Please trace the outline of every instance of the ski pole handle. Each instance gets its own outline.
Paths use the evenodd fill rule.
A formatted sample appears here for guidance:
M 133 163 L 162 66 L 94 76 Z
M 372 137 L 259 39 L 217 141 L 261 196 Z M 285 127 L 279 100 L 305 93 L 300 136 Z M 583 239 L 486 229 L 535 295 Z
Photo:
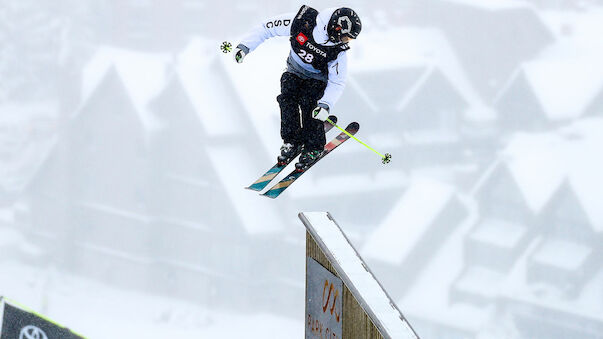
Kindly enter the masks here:
M 231 43 L 227 41 L 223 41 L 220 47 L 220 48 L 223 53 L 228 53 L 232 51 L 232 45 Z

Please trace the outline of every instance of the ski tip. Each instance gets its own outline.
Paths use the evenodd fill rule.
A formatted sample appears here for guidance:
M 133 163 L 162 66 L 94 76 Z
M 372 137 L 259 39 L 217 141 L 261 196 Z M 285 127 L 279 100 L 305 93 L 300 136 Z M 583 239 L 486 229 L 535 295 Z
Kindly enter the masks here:
M 269 192 L 271 191 L 269 191 L 267 192 L 259 195 L 261 195 L 261 196 L 275 200 L 274 199 L 279 196 L 277 195 L 272 195 L 268 193 Z
M 346 130 L 351 133 L 356 133 L 359 129 L 360 126 L 358 122 L 352 122 L 347 126 Z

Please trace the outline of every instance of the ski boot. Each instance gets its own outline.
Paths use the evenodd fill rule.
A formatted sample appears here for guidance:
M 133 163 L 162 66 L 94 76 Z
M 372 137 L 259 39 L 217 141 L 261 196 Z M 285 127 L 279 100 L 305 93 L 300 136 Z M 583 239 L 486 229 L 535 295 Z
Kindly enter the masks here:
M 319 159 L 323 152 L 319 150 L 308 151 L 304 150 L 301 154 L 300 159 L 299 157 L 299 162 L 295 164 L 296 169 L 299 173 L 300 172 L 305 170 L 311 166 Z
M 301 151 L 302 149 L 302 145 L 295 144 L 291 143 L 284 143 L 281 147 L 280 149 L 281 153 L 277 158 L 277 163 L 280 167 L 281 166 L 285 165 L 292 161 Z

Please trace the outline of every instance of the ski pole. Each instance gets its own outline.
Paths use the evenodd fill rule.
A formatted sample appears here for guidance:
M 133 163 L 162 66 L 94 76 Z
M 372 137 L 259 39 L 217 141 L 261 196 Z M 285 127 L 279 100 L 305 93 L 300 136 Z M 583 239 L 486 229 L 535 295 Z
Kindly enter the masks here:
M 350 137 L 357 141 L 372 151 L 380 156 L 383 164 L 386 164 L 390 162 L 392 157 L 390 153 L 385 153 L 385 155 L 382 154 L 371 147 L 348 132 L 344 129 L 339 126 L 328 118 L 327 117 L 326 121 L 332 124 L 332 125 L 340 130 Z

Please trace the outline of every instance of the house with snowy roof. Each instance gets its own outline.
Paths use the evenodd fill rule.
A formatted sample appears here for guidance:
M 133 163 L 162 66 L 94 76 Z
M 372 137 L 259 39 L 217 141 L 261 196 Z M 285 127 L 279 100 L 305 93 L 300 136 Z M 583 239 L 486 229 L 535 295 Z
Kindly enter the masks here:
M 0 206 L 9 206 L 15 202 L 21 192 L 36 173 L 46 154 L 53 144 L 54 140 L 54 134 L 58 128 L 59 112 L 56 102 L 42 102 L 38 103 L 18 104 L 0 104 L 0 164 Z
M 269 305 L 247 297 L 251 295 L 262 295 L 267 288 L 282 290 L 284 296 L 294 293 L 300 288 L 291 283 L 296 272 L 283 268 L 290 266 L 280 257 L 266 258 L 265 270 L 258 272 L 251 270 L 254 261 L 264 260 L 266 247 L 272 247 L 276 253 L 293 251 L 296 247 L 303 252 L 303 245 L 283 241 L 287 234 L 283 212 L 273 204 L 244 189 L 271 161 L 263 152 L 263 142 L 258 132 L 262 125 L 255 125 L 251 115 L 257 107 L 250 108 L 241 96 L 235 95 L 236 89 L 228 67 L 233 60 L 222 60 L 218 57 L 203 58 L 206 51 L 214 47 L 211 43 L 195 38 L 177 56 L 166 85 L 148 105 L 160 127 L 151 133 L 149 150 L 154 179 L 152 199 L 158 222 L 162 223 L 163 252 L 172 262 L 161 262 L 170 272 L 181 266 L 192 268 L 203 262 L 204 273 L 199 274 L 209 280 L 213 297 L 208 298 L 215 305 L 219 305 L 219 295 L 240 293 L 238 309 L 272 307 L 277 304 L 284 309 L 291 309 L 288 304 L 293 298 L 283 297 Z M 181 272 L 178 279 L 170 277 L 175 294 L 181 284 L 188 286 L 187 275 Z M 215 213 L 226 209 L 229 213 Z
M 408 188 L 394 205 L 384 220 L 374 229 L 361 247 L 360 251 L 365 259 L 369 261 L 390 293 L 396 298 L 401 298 L 414 283 L 441 244 L 454 232 L 468 214 L 467 207 L 460 201 L 452 187 L 433 179 L 421 177 L 414 177 L 410 179 Z
M 31 212 L 30 234 L 48 254 L 67 268 L 81 273 L 98 274 L 101 270 L 92 270 L 87 260 L 92 256 L 103 262 L 100 257 L 118 261 L 122 259 L 117 253 L 128 253 L 139 256 L 149 255 L 148 239 L 140 236 L 147 224 L 146 211 L 142 205 L 146 184 L 145 141 L 144 128 L 128 95 L 124 84 L 115 68 L 110 68 L 98 86 L 67 127 L 65 132 L 57 141 L 37 175 L 28 187 Z M 116 278 L 122 273 L 124 281 L 134 277 L 127 272 L 121 272 L 117 268 L 106 276 Z M 115 240 L 115 234 L 120 234 L 119 241 Z M 125 271 L 128 265 L 121 265 Z
M 216 307 L 227 301 L 219 295 L 240 293 L 241 308 L 261 305 L 245 296 L 259 294 L 257 290 L 273 284 L 276 276 L 285 277 L 287 273 L 275 269 L 259 273 L 247 269 L 265 243 L 290 250 L 291 244 L 274 244 L 282 235 L 283 222 L 274 207 L 243 190 L 244 185 L 242 173 L 255 173 L 235 166 L 224 157 L 237 156 L 248 165 L 253 163 L 244 147 L 253 144 L 253 133 L 247 133 L 242 123 L 245 113 L 232 109 L 221 117 L 240 113 L 230 128 L 207 130 L 222 120 L 207 118 L 197 110 L 195 92 L 186 86 L 191 78 L 182 78 L 177 67 L 184 67 L 182 74 L 191 74 L 184 58 L 170 71 L 170 59 L 163 56 L 107 48 L 99 50 L 84 69 L 83 94 L 85 100 L 50 153 L 29 188 L 28 197 L 31 212 L 30 233 L 44 251 L 71 271 L 115 285 L 211 303 Z M 210 81 L 218 92 L 203 91 L 202 95 L 215 97 L 214 101 L 208 100 L 203 108 L 211 109 L 210 103 L 221 103 L 216 95 L 225 83 L 208 77 L 198 83 L 211 89 Z M 285 278 L 277 284 L 283 290 L 293 292 L 291 284 Z M 217 213 L 229 205 L 231 213 Z M 221 107 L 232 108 L 236 99 Z M 232 253 L 243 254 L 231 261 Z M 221 73 L 217 78 L 226 79 Z
M 506 131 L 522 130 L 537 131 L 568 123 L 584 115 L 593 115 L 597 113 L 600 99 L 596 94 L 603 89 L 602 72 L 598 72 L 592 67 L 592 63 L 585 63 L 578 60 L 539 60 L 523 64 L 510 79 L 508 83 L 501 91 L 495 102 L 494 106 L 498 113 L 500 124 Z
M 467 263 L 473 265 L 486 265 L 492 269 L 503 272 L 511 267 L 516 259 L 527 245 L 531 234 L 534 232 L 537 214 L 526 202 L 526 199 L 519 185 L 508 166 L 499 162 L 487 175 L 488 179 L 484 181 L 476 192 L 476 196 L 479 202 L 479 220 L 466 239 L 464 254 Z
M 603 331 L 603 318 L 600 311 L 603 306 L 603 300 L 600 296 L 600 286 L 603 286 L 603 268 L 601 264 L 602 223 L 601 214 L 588 205 L 601 205 L 590 199 L 601 201 L 600 193 L 591 194 L 598 189 L 589 189 L 574 181 L 570 172 L 568 178 L 558 188 L 543 208 L 539 222 L 539 235 L 509 273 L 501 287 L 498 304 L 504 315 L 512 320 L 518 334 L 524 337 L 556 338 L 560 335 L 571 338 L 598 338 Z M 600 180 L 592 177 L 586 180 L 596 188 Z
M 518 330 L 526 336 L 548 336 L 541 333 L 569 333 L 568 337 L 589 337 L 603 326 L 603 317 L 591 317 L 593 310 L 600 309 L 602 300 L 596 296 L 596 286 L 601 286 L 603 271 L 600 262 L 603 215 L 600 211 L 601 193 L 601 174 L 603 163 L 591 154 L 602 145 L 603 120 L 595 118 L 577 122 L 549 133 L 516 135 L 509 143 L 503 153 L 504 164 L 496 165 L 484 175 L 485 180 L 479 183 L 475 191 L 476 202 L 480 207 L 480 217 L 466 235 L 463 247 L 464 267 L 449 291 L 452 303 L 482 307 L 494 304 L 509 315 Z M 544 325 L 542 331 L 534 329 L 548 322 L 555 322 L 554 330 Z M 485 221 L 493 218 L 497 223 Z M 578 322 L 585 326 L 573 326 Z M 570 317 L 576 322 L 567 322 Z
M 366 117 L 374 117 L 376 122 L 375 126 L 380 133 L 388 135 L 404 135 L 408 138 L 422 138 L 431 140 L 441 138 L 456 140 L 464 111 L 467 107 L 467 103 L 442 71 L 436 67 L 410 67 L 379 71 L 358 72 L 353 75 L 353 89 L 343 95 L 341 105 L 345 111 L 357 111 L 360 107 Z
M 361 122 L 360 134 L 369 133 L 367 139 L 374 144 L 392 149 L 396 154 L 404 153 L 405 162 L 396 164 L 392 162 L 392 166 L 410 166 L 414 163 L 430 162 L 436 159 L 440 161 L 456 157 L 462 135 L 462 125 L 473 119 L 468 108 L 477 102 L 474 90 L 467 81 L 447 40 L 441 32 L 431 29 L 401 28 L 387 31 L 380 36 L 370 36 L 354 43 L 349 55 L 359 54 L 350 70 L 348 85 L 336 107 L 346 116 Z M 395 39 L 398 43 L 393 46 L 383 47 L 384 40 Z M 396 55 L 396 58 L 383 58 L 384 54 Z M 362 133 L 364 125 L 371 131 Z M 381 61 L 376 65 L 374 59 Z
M 544 283 L 556 288 L 564 295 L 571 297 L 577 296 L 587 282 L 603 269 L 600 259 L 603 252 L 600 245 L 603 241 L 603 228 L 591 221 L 574 189 L 569 181 L 565 181 L 559 188 L 544 208 L 540 222 L 543 229 L 542 236 L 533 252 L 528 259 L 527 270 L 527 281 L 534 284 Z
M 181 48 L 192 34 L 200 33 L 209 29 L 207 21 L 211 16 L 213 11 L 208 11 L 205 7 L 206 3 L 202 1 L 180 0 L 175 0 L 168 3 L 164 2 L 151 2 L 132 0 L 121 0 L 119 1 L 107 1 L 99 5 L 102 10 L 97 10 L 98 20 L 108 28 L 104 33 L 103 42 L 113 45 L 149 51 L 167 50 Z
M 503 1 L 454 0 L 439 0 L 426 5 L 417 3 L 412 10 L 414 16 L 407 20 L 422 25 L 432 25 L 440 28 L 449 41 L 462 66 L 466 70 L 468 78 L 483 99 L 490 102 L 507 82 L 507 80 L 522 63 L 536 57 L 543 49 L 554 41 L 553 35 L 531 5 L 513 0 Z

